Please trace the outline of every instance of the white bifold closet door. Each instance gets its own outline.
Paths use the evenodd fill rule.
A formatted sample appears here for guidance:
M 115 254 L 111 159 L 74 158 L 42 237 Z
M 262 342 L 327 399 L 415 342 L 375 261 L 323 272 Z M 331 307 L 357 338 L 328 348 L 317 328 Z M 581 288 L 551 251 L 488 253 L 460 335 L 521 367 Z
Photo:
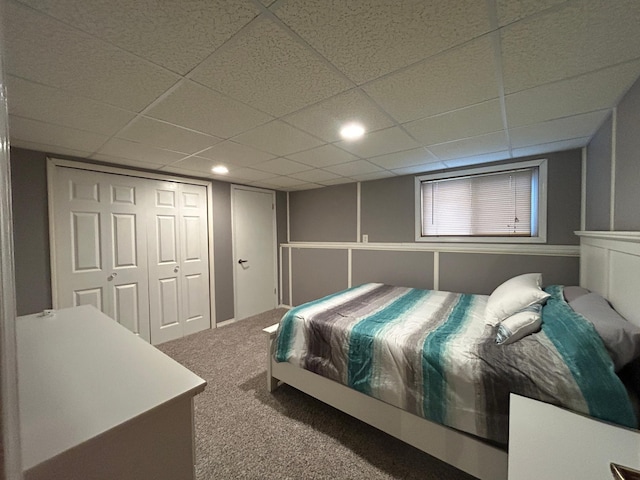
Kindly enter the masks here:
M 57 168 L 54 196 L 55 266 L 54 279 L 58 308 L 91 304 L 146 340 L 150 341 L 146 216 L 141 180 L 133 177 L 112 175 L 67 168 Z
M 149 280 L 151 335 L 154 343 L 160 343 L 208 328 L 210 324 L 209 305 L 209 270 L 208 265 L 206 188 L 202 186 L 156 181 L 152 183 L 152 207 L 150 208 L 151 220 L 148 224 L 149 252 Z
M 152 344 L 157 344 L 208 328 L 211 324 L 209 282 L 207 191 L 205 186 L 155 180 L 62 167 L 56 167 L 54 187 L 54 231 L 56 308 L 91 304 Z

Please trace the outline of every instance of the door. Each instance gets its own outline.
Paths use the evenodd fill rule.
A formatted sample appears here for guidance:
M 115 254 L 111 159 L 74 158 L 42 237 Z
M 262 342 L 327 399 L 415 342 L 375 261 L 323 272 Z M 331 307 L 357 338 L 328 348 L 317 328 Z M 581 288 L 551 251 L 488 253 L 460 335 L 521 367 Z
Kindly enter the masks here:
M 91 304 L 145 340 L 150 341 L 147 257 L 147 241 L 145 223 L 145 209 L 140 179 L 121 175 L 113 175 L 69 168 L 57 167 L 54 184 L 54 220 L 56 308 L 61 308 Z
M 153 181 L 151 191 L 150 219 L 148 223 L 149 251 L 149 287 L 151 330 L 151 340 L 154 345 L 208 328 L 210 327 L 208 238 L 207 219 L 207 196 L 205 187 L 165 181 Z
M 276 274 L 276 237 L 275 192 L 271 191 L 233 185 L 232 190 L 232 216 L 235 294 L 235 320 L 241 319 L 273 309 L 277 306 Z

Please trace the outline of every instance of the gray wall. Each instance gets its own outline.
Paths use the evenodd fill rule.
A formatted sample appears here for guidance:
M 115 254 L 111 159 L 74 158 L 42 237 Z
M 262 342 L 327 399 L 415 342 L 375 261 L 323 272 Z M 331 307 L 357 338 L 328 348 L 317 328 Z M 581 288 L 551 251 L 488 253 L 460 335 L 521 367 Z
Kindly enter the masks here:
M 586 195 L 585 228 L 589 230 L 610 230 L 610 208 L 612 201 L 614 206 L 613 231 L 640 231 L 640 136 L 637 131 L 640 124 L 640 80 L 638 80 L 620 101 L 615 112 L 615 122 L 610 118 L 601 127 L 591 141 L 587 149 Z M 611 189 L 612 175 L 615 188 L 613 194 Z M 612 142 L 615 143 L 615 153 L 612 147 Z
M 347 247 L 340 250 L 294 248 L 291 262 L 292 306 L 312 300 L 347 287 L 349 283 L 349 264 L 351 268 L 351 286 L 367 282 L 379 282 L 428 289 L 434 288 L 434 253 L 426 251 L 392 250 L 377 247 L 372 250 L 352 249 L 350 265 Z M 579 260 L 574 256 L 523 255 L 501 254 L 499 247 L 497 253 L 439 253 L 439 289 L 473 293 L 490 293 L 497 285 L 517 274 L 535 271 L 542 272 L 545 284 L 553 283 L 575 285 L 579 283 Z M 355 242 L 357 230 L 357 187 L 355 183 L 314 190 L 289 193 L 291 242 Z M 369 243 L 415 243 L 414 218 L 415 192 L 415 174 L 361 183 L 361 234 L 367 234 Z M 579 245 L 579 239 L 573 232 L 580 229 L 581 203 L 582 155 L 581 150 L 570 150 L 542 155 L 525 157 L 517 161 L 544 158 L 548 159 L 547 222 L 547 245 Z M 287 290 L 289 278 L 283 276 L 283 288 Z M 283 303 L 287 304 L 288 295 L 284 295 Z
M 611 173 L 612 137 L 612 117 L 610 116 L 593 138 L 587 148 L 587 161 L 586 166 L 587 176 L 586 181 L 585 226 L 585 230 L 609 230 L 610 224 Z
M 17 314 L 22 315 L 38 312 L 52 307 L 51 277 L 49 247 L 49 235 L 46 164 L 44 153 L 12 148 L 10 153 L 13 221 Z
M 52 306 L 48 219 L 48 205 L 46 175 L 46 153 L 16 148 L 12 148 L 10 154 L 12 172 L 11 179 L 14 226 L 17 313 L 21 315 L 37 312 Z M 230 184 L 213 181 L 214 250 L 216 317 L 218 322 L 233 318 L 234 314 L 230 195 Z
M 356 241 L 357 229 L 356 221 L 357 215 L 357 183 L 350 183 L 311 190 L 290 192 L 290 241 L 321 242 L 331 241 L 340 242 Z
M 433 252 L 397 251 L 355 250 L 352 253 L 352 284 L 356 285 L 371 282 L 425 289 L 434 289 L 434 256 Z
M 291 241 L 324 242 L 356 241 L 357 193 L 355 183 L 307 191 L 290 193 L 291 211 Z M 365 182 L 361 183 L 361 233 L 369 235 L 369 242 L 415 242 L 414 191 L 414 175 Z M 548 208 L 547 243 L 553 245 L 578 245 L 580 240 L 573 232 L 580 229 L 582 155 L 580 150 L 565 151 L 516 159 L 521 161 L 544 158 L 548 158 Z
M 623 231 L 635 231 L 640 230 L 640 135 L 638 135 L 638 129 L 640 125 L 640 80 L 638 80 L 618 105 L 615 138 L 616 136 L 614 222 L 614 230 Z
M 478 254 L 472 253 L 440 253 L 440 290 L 468 293 L 490 294 L 499 285 L 508 279 L 519 274 L 527 272 L 542 272 L 544 285 L 558 284 L 563 285 L 577 285 L 579 277 L 579 258 L 575 257 L 544 256 L 534 255 Z

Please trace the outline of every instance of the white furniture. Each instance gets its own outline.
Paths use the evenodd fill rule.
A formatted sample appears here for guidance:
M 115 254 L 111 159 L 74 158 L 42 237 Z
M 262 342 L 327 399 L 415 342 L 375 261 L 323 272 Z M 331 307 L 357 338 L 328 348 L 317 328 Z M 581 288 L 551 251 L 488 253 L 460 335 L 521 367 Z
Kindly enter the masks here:
M 510 454 L 476 438 L 403 411 L 306 370 L 297 368 L 290 364 L 275 362 L 272 356 L 277 325 L 263 329 L 267 336 L 267 388 L 271 391 L 281 382 L 288 384 L 310 395 L 414 446 L 425 452 L 483 480 L 493 480 L 506 479 L 508 472 L 514 472 L 510 480 L 566 478 L 588 478 L 571 474 L 555 477 L 540 474 L 530 461 L 517 465 L 531 451 L 520 445 L 515 448 L 522 453 L 513 457 L 512 445 L 515 438 L 518 442 L 535 433 L 520 433 L 519 429 L 527 423 L 537 425 L 538 417 L 519 405 L 510 415 L 510 436 Z M 581 238 L 581 286 L 600 293 L 612 303 L 614 307 L 630 321 L 640 325 L 640 259 L 640 232 L 576 232 Z M 559 422 L 559 432 L 539 430 L 536 434 L 540 442 L 558 446 L 565 438 L 563 431 L 568 422 Z M 544 414 L 552 409 L 561 410 L 563 416 L 570 412 L 537 402 L 543 406 L 538 411 Z M 601 442 L 600 438 L 589 433 L 589 440 L 597 449 Z M 637 436 L 639 432 L 608 425 L 614 431 L 629 432 Z M 534 476 L 513 476 L 527 470 Z M 640 465 L 630 462 L 627 466 L 638 469 Z M 556 463 L 563 463 L 562 456 L 557 456 Z M 545 457 L 539 456 L 537 461 L 546 462 Z
M 610 470 L 610 463 L 614 462 L 638 470 L 640 466 L 640 431 L 620 427 L 541 402 L 512 394 L 510 401 L 509 480 L 565 480 L 569 479 L 598 480 L 614 479 Z
M 89 170 L 95 166 L 58 160 L 49 160 L 49 193 L 53 304 L 57 308 L 91 304 L 154 345 L 211 327 L 211 302 L 209 241 L 210 187 L 205 181 L 198 184 L 137 177 L 123 169 L 108 173 Z
M 61 478 L 68 480 L 90 479 L 95 480 L 190 479 L 194 476 L 193 396 L 205 389 L 206 382 L 93 307 L 88 305 L 58 311 L 49 316 L 35 315 L 24 316 L 17 319 L 18 370 L 23 469 L 26 480 Z

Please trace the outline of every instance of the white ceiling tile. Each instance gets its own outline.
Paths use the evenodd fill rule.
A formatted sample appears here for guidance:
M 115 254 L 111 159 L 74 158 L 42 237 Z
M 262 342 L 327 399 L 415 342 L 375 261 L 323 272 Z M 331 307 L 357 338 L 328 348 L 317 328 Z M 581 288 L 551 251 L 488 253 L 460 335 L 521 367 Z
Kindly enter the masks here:
M 260 181 L 268 179 L 274 178 L 273 174 L 260 171 L 251 168 L 244 167 L 235 169 L 227 176 L 231 178 L 249 181 Z
M 283 120 L 328 142 L 333 142 L 341 139 L 339 132 L 343 125 L 354 122 L 362 124 L 367 131 L 373 131 L 393 126 L 393 121 L 386 115 L 364 94 L 358 89 L 354 89 L 335 96 L 327 100 L 287 116 Z
M 332 68 L 323 60 L 268 17 L 260 17 L 221 48 L 194 70 L 192 79 L 276 116 L 281 116 L 297 110 L 350 88 L 352 84 Z
M 496 3 L 498 20 L 500 27 L 522 19 L 528 16 L 536 14 L 546 9 L 554 7 L 566 2 L 566 0 L 497 0 Z
M 367 181 L 374 180 L 396 176 L 396 174 L 390 171 L 382 171 L 380 172 L 375 172 L 367 174 L 355 175 L 350 177 L 357 181 Z
M 47 145 L 62 147 L 68 149 L 86 152 L 94 152 L 109 139 L 106 136 L 80 130 L 34 120 L 24 118 L 11 115 L 9 118 L 9 132 L 10 140 L 24 140 Z
M 202 179 L 205 178 L 213 178 L 209 175 L 206 175 L 201 172 L 179 167 L 180 166 L 170 165 L 164 166 L 158 169 L 161 172 L 166 172 L 179 175 L 193 177 Z
M 113 135 L 135 117 L 133 113 L 86 98 L 74 96 L 64 91 L 25 80 L 9 75 L 7 79 L 7 89 L 9 113 L 14 115 L 92 132 L 109 136 Z
M 283 190 L 288 191 L 289 191 L 312 190 L 313 189 L 323 188 L 325 186 L 323 185 L 312 183 L 306 183 L 304 184 L 291 186 L 289 187 L 283 187 Z
M 340 176 L 320 169 L 315 169 L 299 173 L 291 174 L 289 176 L 296 179 L 307 182 L 318 182 L 336 179 Z
M 485 36 L 463 46 L 429 59 L 416 65 L 368 84 L 363 88 L 372 98 L 399 122 L 402 123 L 434 115 L 499 97 L 493 48 L 490 37 Z
M 155 170 L 159 170 L 162 165 L 151 163 L 138 161 L 136 160 L 123 158 L 115 156 L 103 154 L 96 154 L 91 155 L 90 159 L 112 164 L 120 165 L 121 166 L 132 167 L 140 169 Z
M 364 160 L 357 160 L 349 163 L 331 166 L 325 169 L 331 172 L 340 175 L 350 177 L 354 175 L 359 175 L 382 171 L 383 169 L 376 165 Z
M 267 122 L 273 118 L 268 115 L 193 82 L 185 81 L 146 113 L 148 116 L 166 121 L 170 123 L 220 137 L 227 138 Z
M 581 148 L 585 146 L 589 143 L 591 137 L 580 137 L 582 138 L 577 138 L 555 142 L 548 143 L 513 149 L 513 156 L 517 157 L 543 154 L 572 149 Z
M 244 167 L 254 165 L 272 159 L 274 155 L 254 149 L 254 148 L 227 140 L 217 144 L 210 148 L 198 154 L 199 156 L 211 159 L 230 167 Z
M 10 140 L 11 148 L 20 148 L 32 150 L 53 154 L 82 158 L 86 158 L 90 156 L 91 152 L 67 148 L 59 146 L 44 144 L 15 138 Z
M 577 2 L 569 2 L 562 9 L 521 21 L 502 29 L 503 74 L 506 94 L 566 78 L 640 57 L 640 1 L 627 1 L 605 2 L 599 0 L 584 0 Z
M 297 179 L 292 178 L 285 176 L 278 176 L 280 177 L 271 178 L 266 181 L 266 183 L 270 184 L 276 187 L 291 187 L 305 184 L 308 182 L 303 182 Z
M 395 169 L 437 161 L 437 158 L 423 148 L 419 148 L 415 149 L 374 157 L 368 159 L 370 162 L 389 170 Z
M 453 2 L 444 2 L 440 0 L 413 0 L 409 1 L 383 0 L 372 2 L 331 2 L 328 8 L 326 0 L 282 1 L 272 11 L 313 47 L 353 80 L 359 84 L 418 61 L 490 31 L 489 20 L 485 2 L 474 0 L 460 0 Z
M 37 13 L 25 6 L 5 1 L 5 15 L 12 20 L 4 22 L 7 59 L 7 73 L 62 89 L 72 93 L 133 111 L 140 111 L 179 79 L 177 75 L 87 34 L 69 27 L 50 17 Z
M 416 148 L 420 145 L 408 135 L 400 127 L 394 127 L 370 133 L 357 140 L 342 141 L 335 144 L 339 147 L 361 157 L 372 157 Z
M 565 118 L 522 127 L 513 128 L 509 130 L 510 137 L 513 148 L 527 147 L 533 145 L 590 136 L 595 132 L 609 114 L 609 110 L 604 110 Z
M 303 164 L 280 157 L 252 166 L 256 169 L 278 175 L 288 175 L 310 170 L 312 168 L 307 165 Z
M 352 161 L 356 160 L 358 157 L 347 152 L 330 144 L 327 144 L 322 146 L 294 154 L 287 155 L 287 157 L 298 162 L 306 164 L 315 167 L 324 167 Z
M 216 162 L 210 159 L 207 159 L 196 156 L 192 156 L 171 164 L 170 167 L 174 167 L 178 169 L 184 170 L 188 170 L 193 172 L 197 172 L 203 174 L 211 175 L 212 173 L 211 169 L 216 165 Z
M 397 169 L 391 170 L 398 175 L 405 175 L 421 173 L 432 171 L 442 170 L 448 167 L 442 162 L 434 162 L 430 163 Z
M 126 139 L 165 149 L 192 154 L 218 143 L 222 140 L 218 137 L 207 135 L 179 127 L 149 118 L 143 117 L 139 117 L 116 136 Z
M 467 157 L 507 150 L 509 147 L 505 132 L 502 131 L 489 134 L 431 146 L 429 148 L 430 151 L 442 160 L 447 160 L 456 158 Z
M 506 150 L 504 151 L 494 152 L 467 157 L 448 160 L 444 163 L 450 168 L 464 167 L 467 166 L 483 164 L 506 159 L 511 158 L 510 152 Z
M 565 80 L 537 87 L 506 96 L 506 107 L 509 127 L 514 127 L 537 123 L 549 120 L 613 107 L 621 96 L 630 87 L 640 74 L 640 61 L 635 61 Z
M 112 138 L 96 153 L 139 161 L 164 165 L 172 163 L 184 158 L 184 154 L 156 148 L 143 144 L 116 138 Z
M 239 143 L 251 146 L 264 151 L 280 156 L 284 156 L 321 145 L 321 141 L 281 121 L 273 121 L 237 136 L 233 140 Z
M 187 73 L 250 21 L 259 13 L 259 9 L 250 2 L 231 0 L 190 0 L 188 4 L 181 2 L 133 2 L 129 0 L 111 0 L 107 2 L 79 0 L 19 0 L 24 3 L 64 22 L 165 67 L 182 74 Z
M 495 99 L 468 107 L 438 115 L 414 121 L 403 125 L 406 130 L 417 140 L 424 145 L 429 145 L 495 132 L 503 129 L 502 111 L 500 101 Z
M 345 177 L 340 177 L 338 178 L 324 181 L 320 181 L 317 183 L 327 186 L 328 186 L 341 184 L 352 183 L 356 182 L 352 179 Z

